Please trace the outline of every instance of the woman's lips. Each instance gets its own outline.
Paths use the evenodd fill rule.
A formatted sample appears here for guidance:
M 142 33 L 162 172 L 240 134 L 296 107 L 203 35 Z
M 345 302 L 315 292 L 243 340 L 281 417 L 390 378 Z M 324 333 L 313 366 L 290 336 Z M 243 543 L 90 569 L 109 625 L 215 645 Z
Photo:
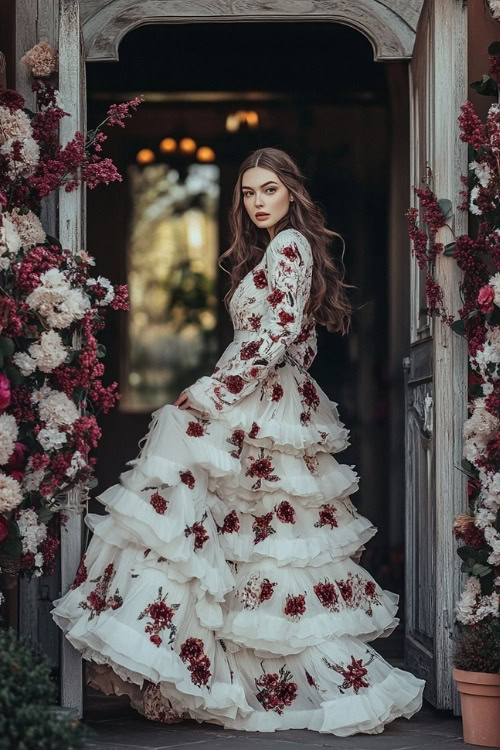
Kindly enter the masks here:
M 270 214 L 258 213 L 257 215 L 256 213 L 256 218 L 259 219 L 263 219 L 267 218 Z

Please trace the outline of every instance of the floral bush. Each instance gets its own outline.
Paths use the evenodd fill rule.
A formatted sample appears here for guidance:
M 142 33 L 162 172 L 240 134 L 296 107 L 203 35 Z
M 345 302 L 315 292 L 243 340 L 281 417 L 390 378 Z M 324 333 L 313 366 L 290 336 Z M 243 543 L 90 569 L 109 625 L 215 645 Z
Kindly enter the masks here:
M 421 206 L 407 211 L 413 253 L 426 278 L 427 314 L 437 316 L 467 340 L 469 361 L 469 415 L 463 427 L 463 450 L 462 469 L 468 477 L 468 509 L 455 519 L 452 532 L 459 542 L 458 553 L 462 561 L 461 570 L 468 574 L 466 586 L 456 607 L 454 666 L 471 671 L 496 672 L 500 669 L 500 530 L 500 104 L 492 103 L 484 124 L 469 100 L 462 105 L 459 119 L 460 139 L 469 145 L 469 176 L 463 178 L 462 202 L 457 209 L 470 212 L 470 233 L 457 236 L 446 246 L 436 240 L 437 232 L 446 225 L 452 209 L 451 201 L 437 198 L 432 188 L 432 171 L 428 169 L 424 187 L 413 187 Z M 462 304 L 456 320 L 444 309 L 442 290 L 434 277 L 435 258 L 440 254 L 453 257 L 463 273 L 460 289 Z M 481 94 L 498 96 L 500 77 L 500 41 L 490 45 L 490 74 L 470 85 Z
M 92 275 L 95 259 L 82 249 L 66 250 L 56 238 L 46 234 L 39 219 L 42 200 L 63 186 L 68 193 L 84 183 L 89 189 L 122 179 L 111 159 L 101 157 L 102 145 L 107 138 L 103 126 L 124 126 L 124 121 L 141 102 L 141 98 L 109 108 L 106 119 L 85 137 L 80 131 L 64 146 L 59 141 L 59 123 L 67 114 L 61 106 L 59 91 L 49 79 L 57 74 L 57 51 L 46 42 L 39 43 L 22 58 L 33 76 L 32 88 L 36 93 L 36 112 L 25 109 L 23 97 L 16 90 L 0 89 L 0 563 L 17 558 L 21 571 L 31 575 L 51 574 L 59 541 L 58 526 L 66 520 L 60 511 L 66 491 L 79 487 L 84 500 L 94 483 L 95 458 L 89 455 L 102 435 L 95 416 L 112 408 L 120 397 L 116 382 L 103 386 L 105 348 L 98 341 L 98 333 L 104 327 L 107 309 L 128 310 L 128 291 L 125 285 L 113 286 L 107 278 Z

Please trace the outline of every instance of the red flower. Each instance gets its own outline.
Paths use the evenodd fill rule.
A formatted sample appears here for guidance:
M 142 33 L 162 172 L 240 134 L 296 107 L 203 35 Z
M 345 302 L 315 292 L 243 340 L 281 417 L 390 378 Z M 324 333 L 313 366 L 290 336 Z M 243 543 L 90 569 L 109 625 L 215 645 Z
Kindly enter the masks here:
M 187 470 L 188 471 L 179 471 L 180 476 L 182 483 L 186 484 L 190 489 L 194 489 L 195 483 L 195 479 L 191 471 Z
M 232 510 L 229 514 L 225 516 L 221 529 L 221 533 L 229 533 L 238 532 L 240 528 L 240 523 L 239 518 L 235 510 Z
M 260 329 L 261 319 L 262 316 L 252 313 L 253 314 L 248 317 L 248 321 L 253 331 L 257 331 Z
M 316 410 L 320 403 L 319 396 L 315 387 L 311 380 L 305 379 L 302 384 L 297 387 L 302 396 L 302 402 L 306 405 Z
M 276 512 L 276 516 L 282 523 L 286 523 L 295 524 L 295 511 L 292 505 L 287 501 L 282 501 L 277 507 Z
M 240 353 L 240 359 L 245 360 L 251 359 L 255 357 L 258 353 L 263 340 L 261 339 L 257 340 L 251 341 L 242 346 Z
M 2 542 L 8 535 L 9 521 L 2 515 L 0 515 L 0 542 Z
M 295 315 L 291 313 L 287 312 L 283 310 L 280 310 L 279 315 L 279 319 L 278 324 L 282 326 L 285 326 L 290 323 L 295 321 Z
M 187 431 L 186 429 L 186 434 L 193 437 L 200 437 L 204 435 L 204 430 L 202 425 L 197 422 L 189 421 Z
M 255 422 L 253 422 L 252 425 L 250 432 L 248 434 L 250 438 L 256 438 L 258 433 L 260 429 L 259 425 Z
M 274 308 L 282 301 L 285 296 L 284 292 L 283 292 L 276 287 L 272 292 L 272 293 L 267 296 L 267 300 L 272 307 Z
M 230 393 L 236 394 L 240 393 L 244 386 L 244 381 L 241 376 L 237 375 L 229 375 L 224 378 L 224 383 Z
M 71 589 L 75 589 L 87 580 L 88 572 L 85 564 L 86 554 L 84 554 L 81 560 L 78 568 L 76 574 L 75 579 L 72 585 L 71 584 Z
M 259 271 L 253 273 L 253 279 L 255 287 L 259 289 L 266 288 L 267 286 L 267 279 L 266 274 L 264 269 L 260 269 Z
M 182 661 L 198 661 L 204 654 L 204 644 L 201 639 L 192 637 L 187 639 L 180 647 L 180 657 Z
M 234 431 L 233 432 L 230 438 L 226 440 L 231 444 L 237 446 L 238 451 L 231 451 L 230 455 L 236 458 L 240 456 L 243 447 L 245 434 L 243 430 L 239 429 Z
M 323 606 L 331 611 L 336 611 L 337 609 L 338 596 L 335 588 L 333 584 L 327 581 L 323 583 L 319 583 L 313 587 L 314 592 Z
M 11 391 L 10 382 L 6 375 L 0 372 L 0 412 L 6 409 L 10 402 L 11 396 Z
M 280 670 L 279 675 L 275 673 L 267 674 L 265 673 L 255 680 L 256 686 L 258 690 L 256 697 L 266 711 L 273 710 L 278 714 L 282 714 L 285 707 L 290 706 L 297 695 L 297 684 L 291 681 L 292 675 L 283 665 Z
M 267 578 L 262 581 L 260 590 L 259 599 L 259 604 L 270 599 L 274 593 L 274 588 L 277 584 L 277 582 L 272 582 Z
M 252 526 L 252 530 L 254 531 L 254 545 L 262 541 L 270 535 L 270 534 L 275 533 L 275 529 L 271 525 L 273 513 L 272 512 L 258 517 L 254 517 L 255 519 Z
M 353 687 L 355 692 L 358 693 L 360 687 L 369 687 L 369 683 L 362 678 L 367 674 L 367 669 L 362 666 L 363 662 L 363 659 L 356 660 L 352 654 L 351 662 L 346 669 L 341 672 L 345 679 L 342 687 L 346 688 L 349 687 Z
M 271 397 L 271 400 L 277 402 L 283 397 L 284 393 L 283 387 L 280 384 L 276 383 L 273 386 Z
M 481 311 L 484 313 L 489 313 L 493 312 L 494 308 L 494 299 L 495 293 L 493 288 L 489 285 L 485 285 L 480 288 L 477 299 L 480 306 Z
M 180 604 L 175 604 L 169 605 L 166 601 L 169 593 L 162 595 L 162 587 L 159 587 L 157 597 L 155 601 L 147 605 L 145 609 L 138 616 L 138 620 L 148 617 L 151 621 L 146 624 L 145 629 L 145 633 L 150 634 L 150 641 L 158 647 L 162 644 L 162 639 L 159 634 L 164 630 L 169 630 L 169 639 L 168 643 L 170 644 L 174 641 L 177 629 L 173 621 L 175 611 L 179 608 Z
M 295 620 L 298 620 L 302 614 L 306 612 L 305 596 L 301 594 L 301 595 L 294 596 L 290 595 L 287 597 L 284 609 L 284 614 L 291 617 Z
M 289 260 L 294 261 L 298 258 L 300 257 L 297 246 L 295 245 L 291 246 L 287 246 L 283 248 L 282 248 L 280 252 L 286 256 Z
M 367 581 L 365 587 L 365 594 L 370 597 L 374 596 L 376 592 L 376 586 L 375 582 L 371 581 Z
M 332 528 L 339 526 L 335 515 L 336 511 L 336 507 L 332 505 L 323 505 L 319 513 L 319 520 L 313 525 L 316 527 L 320 527 L 328 525 Z
M 156 491 L 150 498 L 150 503 L 151 505 L 157 513 L 163 515 L 168 507 L 168 501 Z
M 341 581 L 335 580 L 340 590 L 341 594 L 343 598 L 346 602 L 350 602 L 353 593 L 352 586 L 351 582 L 347 580 L 339 580 Z
M 196 522 L 190 527 L 186 526 L 185 531 L 185 535 L 187 538 L 190 534 L 194 534 L 194 549 L 201 549 L 209 538 L 205 528 L 202 523 L 207 516 L 206 511 L 201 522 Z

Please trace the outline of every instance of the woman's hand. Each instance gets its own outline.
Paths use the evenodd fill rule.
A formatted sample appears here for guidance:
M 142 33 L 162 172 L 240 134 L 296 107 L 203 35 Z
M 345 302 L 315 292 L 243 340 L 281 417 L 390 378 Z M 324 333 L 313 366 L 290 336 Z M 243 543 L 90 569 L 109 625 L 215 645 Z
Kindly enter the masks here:
M 185 392 L 182 392 L 174 402 L 172 405 L 177 406 L 181 409 L 185 409 L 191 407 L 191 404 Z

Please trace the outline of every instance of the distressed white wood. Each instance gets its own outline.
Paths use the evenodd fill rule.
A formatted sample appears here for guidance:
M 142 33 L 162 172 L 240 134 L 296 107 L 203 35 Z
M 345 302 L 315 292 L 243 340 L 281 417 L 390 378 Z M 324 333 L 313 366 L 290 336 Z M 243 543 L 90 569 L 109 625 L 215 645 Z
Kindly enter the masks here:
M 375 60 L 404 59 L 411 57 L 417 23 L 424 0 L 290 0 L 192 0 L 188 3 L 184 0 L 81 0 L 81 16 L 87 61 L 119 60 L 118 49 L 121 39 L 130 31 L 142 25 L 155 23 L 266 22 L 333 22 L 347 25 L 360 31 L 372 44 Z
M 459 697 L 451 673 L 454 611 L 463 581 L 452 531 L 454 517 L 465 509 L 467 501 L 465 477 L 459 469 L 462 456 L 462 427 L 467 415 L 467 343 L 437 318 L 419 323 L 417 316 L 419 306 L 425 303 L 422 276 L 412 258 L 411 309 L 412 313 L 410 370 L 413 374 L 413 387 L 408 386 L 408 402 L 415 398 L 419 377 L 416 361 L 418 353 L 425 345 L 432 348 L 432 372 L 421 373 L 420 382 L 425 385 L 432 397 L 434 444 L 429 445 L 428 473 L 417 472 L 422 449 L 412 441 L 411 416 L 407 417 L 408 472 L 407 481 L 408 502 L 407 547 L 407 651 L 417 672 L 429 681 L 428 698 L 437 708 L 452 709 L 457 716 L 460 712 Z M 411 117 L 411 184 L 419 185 L 428 160 L 434 175 L 433 187 L 439 198 L 449 198 L 455 208 L 450 224 L 456 235 L 467 231 L 467 215 L 456 208 L 460 201 L 461 175 L 467 172 L 467 148 L 460 140 L 457 119 L 461 104 L 467 97 L 467 11 L 463 4 L 452 0 L 428 0 L 422 13 L 410 73 Z M 448 313 L 456 315 L 461 303 L 458 286 L 463 275 L 452 257 L 438 256 L 434 275 L 444 291 L 444 305 Z M 433 560 L 430 577 L 434 579 L 435 590 L 425 581 L 422 589 L 422 572 L 417 563 L 422 543 L 426 548 L 426 556 Z M 430 594 L 438 605 L 422 618 L 420 612 Z M 450 231 L 445 227 L 438 234 L 437 240 L 447 244 L 452 238 Z M 429 524 L 427 537 L 422 540 L 416 536 L 423 522 Z M 425 414 L 420 414 L 419 424 L 421 431 L 425 420 Z M 427 631 L 431 628 L 432 639 L 426 640 Z M 429 504 L 428 491 L 434 492 Z
M 65 109 L 71 116 L 61 119 L 60 132 L 61 143 L 65 144 L 72 139 L 77 130 L 85 131 L 86 115 L 85 100 L 86 92 L 84 60 L 81 41 L 79 6 L 78 0 L 60 0 L 59 15 L 59 53 L 60 59 L 59 86 Z M 82 535 L 83 527 L 81 498 L 78 490 L 73 490 L 68 495 L 68 523 L 61 530 L 61 593 L 65 594 L 74 579 L 82 554 Z M 85 247 L 85 192 L 81 186 L 68 194 L 62 187 L 59 192 L 59 239 L 64 247 L 76 252 Z M 63 637 L 61 647 L 61 702 L 63 706 L 76 708 L 81 717 L 83 713 L 83 680 L 81 654 Z M 79 345 L 75 339 L 74 345 Z

